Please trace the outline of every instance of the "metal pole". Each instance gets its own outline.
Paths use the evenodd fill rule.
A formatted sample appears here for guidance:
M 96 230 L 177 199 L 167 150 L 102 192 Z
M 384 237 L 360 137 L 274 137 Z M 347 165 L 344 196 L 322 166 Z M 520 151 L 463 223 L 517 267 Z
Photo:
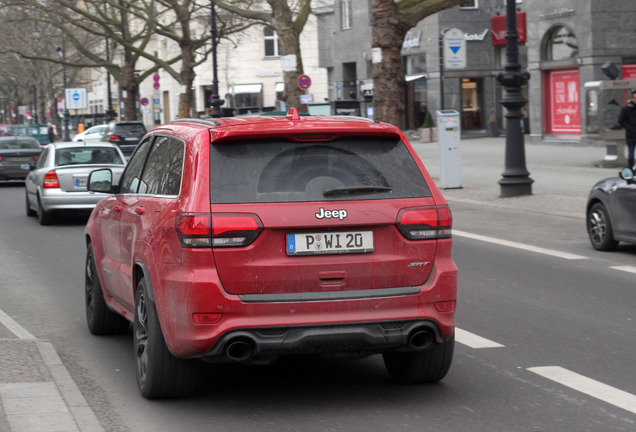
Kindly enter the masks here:
M 222 117 L 222 113 L 220 106 L 224 104 L 225 101 L 220 99 L 219 95 L 218 86 L 217 56 L 217 31 L 216 20 L 215 5 L 213 0 L 210 1 L 211 8 L 211 32 L 212 54 L 213 69 L 212 92 L 210 103 L 212 110 L 212 117 L 216 118 Z
M 34 83 L 32 87 L 33 93 L 33 106 L 34 104 L 33 113 L 33 124 L 38 124 L 37 105 L 37 87 Z
M 112 108 L 112 103 L 113 103 L 112 99 L 111 88 L 111 76 L 108 68 L 106 68 L 107 80 L 106 78 L 107 86 L 107 100 L 108 106 L 105 113 L 105 118 L 106 124 L 114 120 L 115 112 Z M 108 63 L 110 61 L 109 44 L 109 39 L 110 38 L 106 37 L 106 59 Z M 107 13 L 107 3 L 105 3 L 104 6 L 105 13 Z
M 66 95 L 67 83 L 66 64 L 65 43 L 65 39 L 63 35 L 62 40 L 62 44 L 63 76 L 64 98 L 64 103 L 63 136 L 63 141 L 71 141 L 69 133 L 69 112 L 67 106 L 67 99 Z
M 505 72 L 498 75 L 497 79 L 505 89 L 506 93 L 501 103 L 507 110 L 505 116 L 507 120 L 506 130 L 505 169 L 499 182 L 501 197 L 507 197 L 532 194 L 532 181 L 526 168 L 524 140 L 521 124 L 523 116 L 521 110 L 527 101 L 523 96 L 521 89 L 526 84 L 530 77 L 529 72 L 521 72 L 521 66 L 518 59 L 518 36 L 516 21 L 516 0 L 506 0 L 507 13 L 506 22 L 506 50 L 507 62 L 505 66 Z
M 444 110 L 444 63 L 443 40 L 443 30 L 439 36 L 439 64 L 440 86 L 440 110 Z

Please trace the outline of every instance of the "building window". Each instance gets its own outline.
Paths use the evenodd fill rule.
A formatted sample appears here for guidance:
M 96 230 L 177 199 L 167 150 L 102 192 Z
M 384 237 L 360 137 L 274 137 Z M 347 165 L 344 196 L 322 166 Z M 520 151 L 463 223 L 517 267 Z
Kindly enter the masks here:
M 551 30 L 548 36 L 546 59 L 554 61 L 561 60 L 571 59 L 578 56 L 578 40 L 572 31 L 568 28 L 564 26 L 558 26 Z
M 477 9 L 478 7 L 478 0 L 474 0 L 467 2 L 462 5 L 460 5 L 460 9 Z
M 461 114 L 462 120 L 462 129 L 483 129 L 482 117 L 483 119 L 482 105 L 483 79 L 475 79 L 463 78 L 461 81 L 462 105 L 462 110 Z
M 343 30 L 352 28 L 351 12 L 352 10 L 352 0 L 341 0 L 341 6 L 342 28 Z
M 276 32 L 270 27 L 264 27 L 264 47 L 265 57 L 278 57 L 280 50 L 278 37 Z

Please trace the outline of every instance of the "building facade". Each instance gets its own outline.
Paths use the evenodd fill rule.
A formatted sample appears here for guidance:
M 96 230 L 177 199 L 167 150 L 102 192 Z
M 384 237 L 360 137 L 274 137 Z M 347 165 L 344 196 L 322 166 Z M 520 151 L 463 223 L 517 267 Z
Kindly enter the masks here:
M 608 63 L 614 64 L 618 79 L 636 79 L 636 32 L 633 25 L 636 20 L 636 3 L 632 0 L 558 0 L 547 2 L 540 0 L 516 0 L 518 29 L 520 33 L 519 62 L 531 77 L 524 91 L 528 103 L 525 110 L 524 128 L 531 141 L 553 140 L 586 143 L 589 105 L 584 91 L 586 82 L 610 79 L 606 73 Z M 402 49 L 406 86 L 406 112 L 401 127 L 416 130 L 422 123 L 424 110 L 454 109 L 461 113 L 462 135 L 487 135 L 492 119 L 498 130 L 505 128 L 504 110 L 500 103 L 504 93 L 496 78 L 504 69 L 506 61 L 505 34 L 506 0 L 474 0 L 465 5 L 454 7 L 424 19 L 407 34 Z M 332 100 L 356 100 L 360 102 L 362 115 L 372 116 L 372 97 L 371 28 L 371 2 L 357 0 L 352 11 L 353 0 L 335 0 L 332 7 L 318 15 L 320 42 L 320 65 L 327 68 L 329 96 Z M 450 29 L 459 29 L 465 34 L 466 64 L 463 69 L 449 69 L 443 66 L 442 36 Z

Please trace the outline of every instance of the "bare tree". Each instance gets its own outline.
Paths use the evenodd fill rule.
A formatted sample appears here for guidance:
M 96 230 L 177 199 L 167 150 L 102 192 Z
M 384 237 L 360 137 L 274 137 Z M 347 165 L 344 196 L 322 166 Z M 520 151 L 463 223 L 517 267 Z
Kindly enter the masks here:
M 280 46 L 281 58 L 286 60 L 283 66 L 284 91 L 283 98 L 288 108 L 295 107 L 306 112 L 306 108 L 301 104 L 300 97 L 303 92 L 297 85 L 297 80 L 304 72 L 300 42 L 300 37 L 311 11 L 311 0 L 266 0 L 262 1 L 232 0 L 211 0 L 219 7 L 259 24 L 270 27 L 277 33 Z
M 401 49 L 406 33 L 423 19 L 442 10 L 458 5 L 466 3 L 466 0 L 373 0 L 372 7 L 372 48 L 380 50 L 381 54 L 381 61 L 374 64 L 373 71 L 374 93 L 373 99 L 374 111 L 374 118 L 384 122 L 399 125 L 405 110 L 405 81 L 401 53 Z

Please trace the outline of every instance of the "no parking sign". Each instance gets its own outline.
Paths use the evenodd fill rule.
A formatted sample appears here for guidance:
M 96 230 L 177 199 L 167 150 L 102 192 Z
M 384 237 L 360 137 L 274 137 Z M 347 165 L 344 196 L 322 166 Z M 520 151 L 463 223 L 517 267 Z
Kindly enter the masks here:
M 301 89 L 306 90 L 311 86 L 311 78 L 307 75 L 301 75 L 298 79 L 298 85 Z

